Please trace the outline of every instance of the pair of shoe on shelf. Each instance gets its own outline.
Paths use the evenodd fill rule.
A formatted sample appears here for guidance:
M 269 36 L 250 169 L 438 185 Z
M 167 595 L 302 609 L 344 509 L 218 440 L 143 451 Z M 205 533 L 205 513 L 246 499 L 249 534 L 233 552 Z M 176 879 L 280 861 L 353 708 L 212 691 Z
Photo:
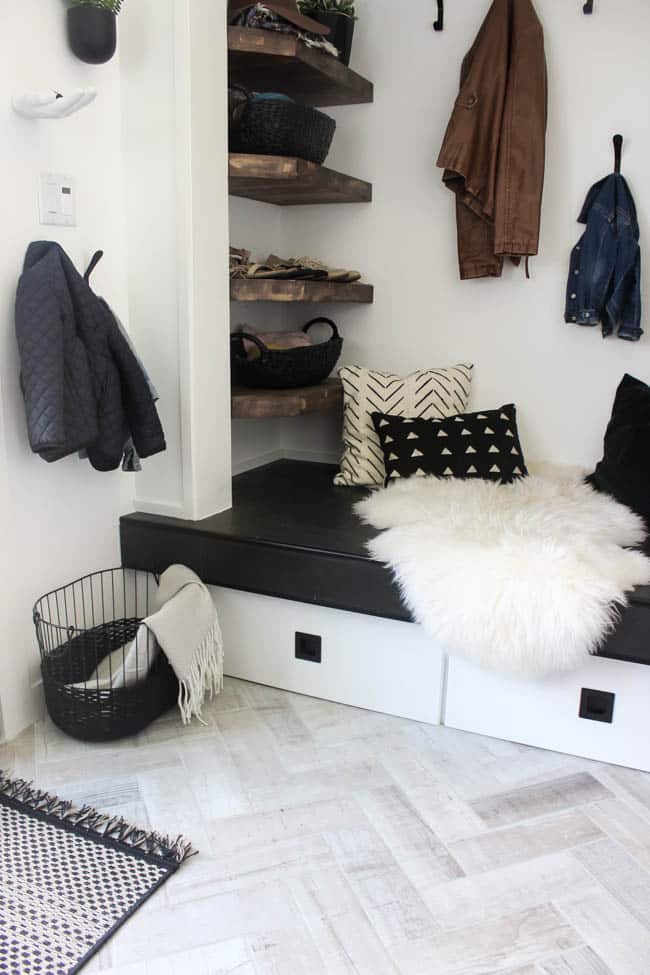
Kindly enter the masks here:
M 290 258 L 285 259 L 271 253 L 264 263 L 251 263 L 249 250 L 230 247 L 230 278 L 327 280 L 332 282 L 349 283 L 358 281 L 361 277 L 361 273 L 357 271 L 330 267 L 319 261 L 308 257 Z

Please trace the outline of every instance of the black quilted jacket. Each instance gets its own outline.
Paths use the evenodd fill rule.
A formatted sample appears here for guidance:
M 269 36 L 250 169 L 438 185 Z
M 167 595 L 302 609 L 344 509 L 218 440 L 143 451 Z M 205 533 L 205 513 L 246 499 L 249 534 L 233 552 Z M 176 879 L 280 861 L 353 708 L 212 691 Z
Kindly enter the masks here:
M 140 457 L 150 456 L 165 449 L 164 435 L 145 376 L 109 308 L 92 290 L 60 246 L 52 242 L 34 242 L 28 248 L 16 296 L 16 331 L 21 363 L 21 381 L 26 408 L 28 432 L 32 450 L 50 462 L 86 447 L 91 464 L 98 470 L 112 470 L 119 467 L 126 442 L 130 436 Z

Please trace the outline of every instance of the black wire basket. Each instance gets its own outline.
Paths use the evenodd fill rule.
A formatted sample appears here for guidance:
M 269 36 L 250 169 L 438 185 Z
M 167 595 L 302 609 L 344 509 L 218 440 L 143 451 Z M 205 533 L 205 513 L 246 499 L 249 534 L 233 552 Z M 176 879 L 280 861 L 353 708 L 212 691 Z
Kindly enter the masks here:
M 335 120 L 314 108 L 293 101 L 283 96 L 256 96 L 238 86 L 233 86 L 229 91 L 230 110 L 229 147 L 231 152 L 296 157 L 319 164 L 324 162 L 328 154 L 336 128 Z
M 141 620 L 153 611 L 153 596 L 157 589 L 157 578 L 149 572 L 116 568 L 90 574 L 41 597 L 34 606 L 33 616 L 41 658 L 41 671 L 47 709 L 53 722 L 70 736 L 84 741 L 101 742 L 119 739 L 139 732 L 178 701 L 179 683 L 166 657 L 150 631 L 141 632 Z
M 263 335 L 258 336 L 244 331 L 231 334 L 231 363 L 233 384 L 247 387 L 285 389 L 317 385 L 329 376 L 333 370 L 341 354 L 343 342 L 336 325 L 331 319 L 319 317 L 311 320 L 302 329 L 306 334 L 313 325 L 324 324 L 331 328 L 333 334 L 327 341 L 312 345 L 286 349 L 270 349 L 263 343 Z M 245 338 L 258 348 L 260 355 L 254 359 L 248 359 L 244 343 Z

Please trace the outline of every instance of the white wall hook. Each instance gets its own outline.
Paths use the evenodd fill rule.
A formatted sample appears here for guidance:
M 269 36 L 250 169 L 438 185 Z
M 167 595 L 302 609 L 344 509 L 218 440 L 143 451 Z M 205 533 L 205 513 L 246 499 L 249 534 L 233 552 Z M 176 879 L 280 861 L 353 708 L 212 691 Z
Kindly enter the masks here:
M 12 97 L 12 106 L 17 113 L 26 118 L 43 119 L 55 119 L 64 118 L 80 110 L 96 99 L 97 91 L 93 88 L 85 88 L 83 89 L 76 89 L 67 95 L 62 95 L 53 90 L 26 93 Z

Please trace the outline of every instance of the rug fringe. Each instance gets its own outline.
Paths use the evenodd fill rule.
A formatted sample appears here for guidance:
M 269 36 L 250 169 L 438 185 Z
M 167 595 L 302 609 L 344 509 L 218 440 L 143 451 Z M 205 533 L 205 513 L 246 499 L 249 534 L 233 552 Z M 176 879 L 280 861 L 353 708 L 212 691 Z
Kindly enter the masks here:
M 180 864 L 198 852 L 180 835 L 175 838 L 152 831 L 144 831 L 132 825 L 121 817 L 104 814 L 88 805 L 76 807 L 69 801 L 34 787 L 33 783 L 20 779 L 13 779 L 0 769 L 0 796 L 5 796 L 29 808 L 58 820 L 84 829 L 101 837 L 109 837 L 128 848 L 139 850 L 159 858 L 167 863 Z

